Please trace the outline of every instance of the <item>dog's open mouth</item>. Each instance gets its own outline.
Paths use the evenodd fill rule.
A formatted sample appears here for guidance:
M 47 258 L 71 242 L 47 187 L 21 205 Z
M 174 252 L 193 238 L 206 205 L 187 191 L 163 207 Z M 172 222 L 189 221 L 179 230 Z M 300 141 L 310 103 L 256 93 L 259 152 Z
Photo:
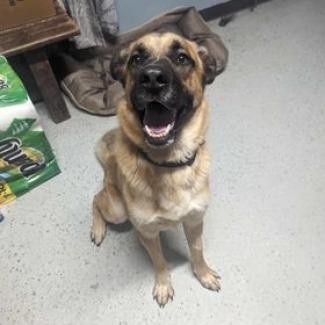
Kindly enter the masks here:
M 153 145 L 161 145 L 170 144 L 172 141 L 172 135 L 176 122 L 177 114 L 176 110 L 169 109 L 162 104 L 156 101 L 148 103 L 144 111 L 143 120 L 143 126 L 147 141 Z

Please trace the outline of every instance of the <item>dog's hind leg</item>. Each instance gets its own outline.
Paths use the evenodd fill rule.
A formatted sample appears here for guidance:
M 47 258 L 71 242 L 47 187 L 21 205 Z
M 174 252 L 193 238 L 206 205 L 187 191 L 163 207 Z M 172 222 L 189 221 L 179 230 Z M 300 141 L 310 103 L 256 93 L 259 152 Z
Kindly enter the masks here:
M 97 194 L 94 198 L 93 203 L 93 221 L 91 229 L 91 238 L 94 243 L 98 246 L 100 245 L 105 237 L 107 230 L 107 222 L 118 224 L 125 222 L 127 219 L 127 215 L 123 200 L 120 193 L 113 184 L 107 184 L 104 189 Z
M 107 224 L 101 213 L 101 211 L 99 207 L 99 202 L 98 197 L 99 193 L 94 197 L 93 204 L 93 219 L 91 229 L 91 240 L 98 246 L 100 245 L 105 237 L 107 230 Z

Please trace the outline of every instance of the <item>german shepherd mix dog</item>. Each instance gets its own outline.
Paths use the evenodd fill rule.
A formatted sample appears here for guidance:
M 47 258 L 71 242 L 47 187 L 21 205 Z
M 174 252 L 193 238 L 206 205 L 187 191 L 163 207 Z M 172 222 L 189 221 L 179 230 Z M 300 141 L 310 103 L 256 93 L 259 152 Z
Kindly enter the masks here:
M 190 250 L 193 272 L 204 287 L 216 291 L 220 290 L 219 275 L 207 265 L 203 255 L 202 240 L 203 216 L 208 206 L 209 192 L 209 170 L 210 158 L 205 140 L 208 124 L 208 108 L 203 96 L 205 85 L 213 82 L 217 73 L 216 60 L 210 56 L 206 48 L 173 33 L 153 33 L 145 36 L 120 51 L 112 60 L 111 71 L 114 78 L 121 81 L 125 89 L 125 97 L 119 102 L 118 113 L 119 127 L 105 134 L 98 145 L 97 154 L 105 172 L 103 189 L 93 198 L 93 221 L 91 231 L 91 238 L 95 244 L 100 245 L 105 236 L 108 222 L 116 224 L 129 220 L 136 230 L 140 241 L 151 257 L 155 274 L 153 296 L 161 307 L 173 298 L 174 293 L 168 268 L 162 252 L 159 236 L 159 232 L 182 222 Z

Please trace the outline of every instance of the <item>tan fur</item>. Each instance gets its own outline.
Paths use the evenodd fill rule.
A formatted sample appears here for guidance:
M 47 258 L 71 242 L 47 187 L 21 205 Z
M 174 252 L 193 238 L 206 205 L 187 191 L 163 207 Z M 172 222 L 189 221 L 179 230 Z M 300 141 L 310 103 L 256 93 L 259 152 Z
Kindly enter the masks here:
M 196 68 L 182 81 L 194 96 L 197 106 L 194 114 L 184 127 L 174 143 L 165 149 L 156 149 L 150 146 L 145 142 L 142 128 L 128 97 L 133 80 L 126 70 L 126 97 L 119 102 L 118 113 L 119 128 L 108 132 L 101 140 L 97 150 L 97 154 L 103 166 L 105 173 L 103 190 L 94 197 L 94 211 L 92 231 L 92 238 L 98 246 L 102 241 L 106 233 L 106 222 L 119 223 L 128 219 L 136 228 L 140 241 L 147 250 L 153 262 L 156 279 L 156 283 L 153 294 L 160 305 L 164 305 L 173 295 L 173 291 L 168 270 L 162 254 L 159 239 L 159 232 L 183 222 L 191 253 L 193 270 L 203 286 L 215 290 L 219 289 L 218 276 L 205 263 L 202 252 L 202 219 L 208 204 L 209 195 L 208 178 L 210 159 L 205 139 L 208 123 L 208 108 L 203 96 L 202 79 L 203 69 L 196 44 L 173 34 L 153 34 L 146 36 L 130 46 L 128 53 L 139 43 L 143 45 L 158 57 L 165 54 L 173 40 L 177 39 L 183 46 L 196 63 Z M 196 158 L 192 166 L 171 169 L 158 167 L 143 159 L 139 153 L 138 147 L 142 149 L 155 161 L 184 161 L 197 150 Z

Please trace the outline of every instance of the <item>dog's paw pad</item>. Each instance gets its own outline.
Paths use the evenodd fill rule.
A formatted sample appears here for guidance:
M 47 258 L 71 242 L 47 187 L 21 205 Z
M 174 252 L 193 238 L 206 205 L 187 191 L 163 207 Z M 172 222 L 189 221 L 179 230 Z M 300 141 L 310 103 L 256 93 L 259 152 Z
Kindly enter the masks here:
M 173 300 L 174 294 L 174 290 L 171 285 L 171 284 L 167 282 L 168 283 L 156 283 L 153 290 L 153 297 L 157 302 L 160 307 L 164 307 L 167 303 L 169 300 Z

